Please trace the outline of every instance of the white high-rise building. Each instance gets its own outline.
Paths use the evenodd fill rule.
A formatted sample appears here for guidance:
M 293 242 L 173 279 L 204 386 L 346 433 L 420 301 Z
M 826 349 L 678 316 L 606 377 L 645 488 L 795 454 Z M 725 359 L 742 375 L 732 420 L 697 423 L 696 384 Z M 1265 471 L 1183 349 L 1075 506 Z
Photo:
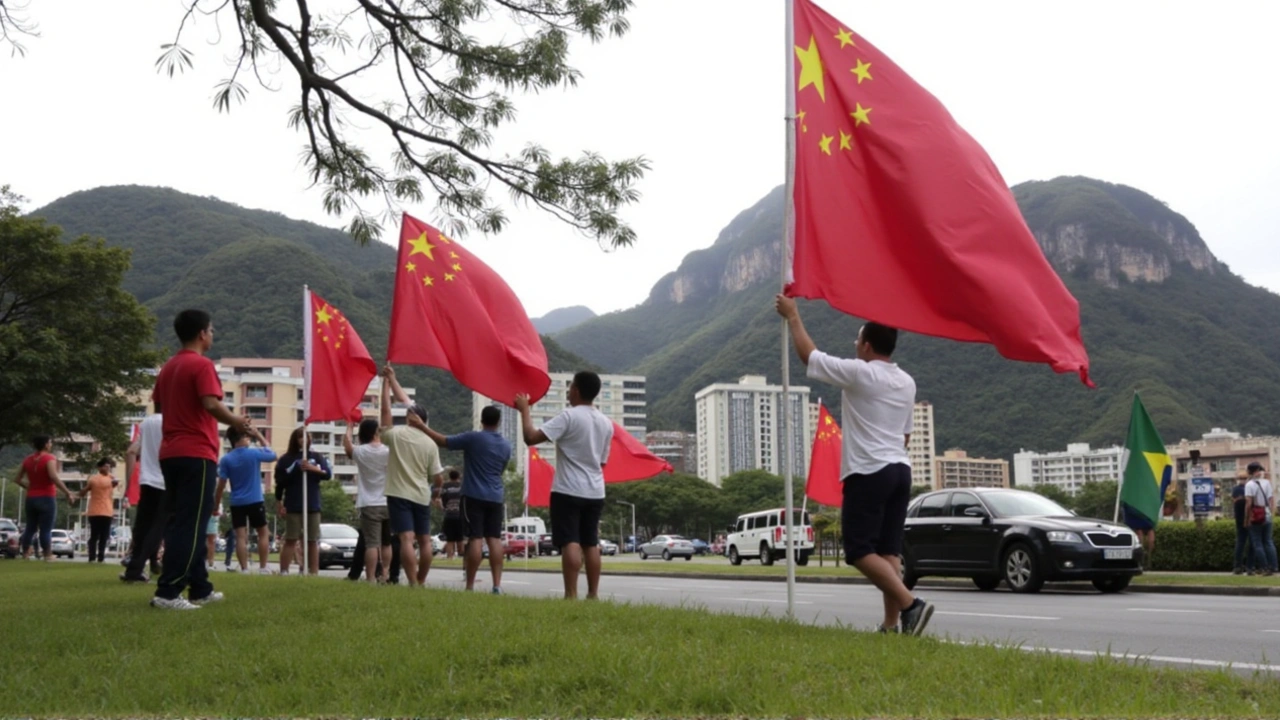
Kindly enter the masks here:
M 777 474 L 783 473 L 781 423 L 782 387 L 768 384 L 764 376 L 742 376 L 736 384 L 716 383 L 696 392 L 697 470 L 699 477 L 717 485 L 726 477 L 738 471 L 758 469 Z M 793 428 L 791 450 L 793 476 L 803 479 L 806 475 L 815 414 L 809 404 L 809 387 L 795 386 L 790 388 L 789 419 Z
M 597 409 L 643 443 L 647 429 L 647 407 L 645 385 L 645 376 L 633 375 L 601 374 L 601 390 L 594 403 Z M 492 405 L 499 407 L 502 416 L 498 431 L 513 445 L 517 472 L 523 477 L 528 455 L 527 446 L 524 442 L 519 411 L 496 402 L 478 393 L 473 393 L 473 427 L 481 429 L 480 416 L 484 407 Z M 573 378 L 573 373 L 553 371 L 550 375 L 551 384 L 546 395 L 530 408 L 533 425 L 537 428 L 569 407 L 568 390 Z M 539 455 L 553 465 L 556 461 L 556 452 L 552 442 L 538 446 Z
M 1022 450 L 1014 455 L 1014 482 L 1017 487 L 1028 489 L 1043 485 L 1053 485 L 1073 496 L 1085 483 L 1099 481 L 1117 481 L 1122 477 L 1123 469 L 1121 465 L 1124 450 L 1121 446 L 1093 449 L 1086 443 L 1070 443 L 1065 452 L 1040 453 Z
M 927 400 L 915 404 L 912 415 L 913 427 L 908 444 L 908 452 L 911 465 L 912 484 L 934 487 L 935 475 L 936 441 L 934 429 L 934 408 Z

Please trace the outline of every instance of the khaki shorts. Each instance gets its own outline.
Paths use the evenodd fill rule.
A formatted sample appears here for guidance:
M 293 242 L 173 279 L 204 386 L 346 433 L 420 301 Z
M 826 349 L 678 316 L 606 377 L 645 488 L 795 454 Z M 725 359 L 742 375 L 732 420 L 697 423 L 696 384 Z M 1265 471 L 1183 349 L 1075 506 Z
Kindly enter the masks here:
M 285 536 L 286 540 L 295 540 L 299 541 L 303 540 L 302 523 L 303 513 L 286 513 L 286 531 Z M 308 542 L 319 542 L 321 516 L 320 512 L 307 513 Z
M 366 548 L 373 548 L 391 544 L 393 535 L 390 530 L 389 513 L 386 506 L 361 507 L 360 514 L 360 531 Z

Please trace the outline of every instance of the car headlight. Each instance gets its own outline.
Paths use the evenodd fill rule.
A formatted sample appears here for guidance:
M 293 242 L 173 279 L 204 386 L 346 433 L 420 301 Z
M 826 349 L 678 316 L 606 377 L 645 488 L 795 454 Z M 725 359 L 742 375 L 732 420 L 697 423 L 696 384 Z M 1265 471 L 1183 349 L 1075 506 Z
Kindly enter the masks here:
M 1047 531 L 1047 537 L 1051 543 L 1081 543 L 1082 539 L 1078 533 L 1066 531 Z
M 330 544 L 321 542 L 318 547 L 322 550 L 329 551 L 333 549 L 333 548 Z
M 1135 534 L 1130 533 L 1130 537 L 1132 542 L 1132 547 L 1136 548 L 1141 546 L 1141 541 L 1139 537 Z

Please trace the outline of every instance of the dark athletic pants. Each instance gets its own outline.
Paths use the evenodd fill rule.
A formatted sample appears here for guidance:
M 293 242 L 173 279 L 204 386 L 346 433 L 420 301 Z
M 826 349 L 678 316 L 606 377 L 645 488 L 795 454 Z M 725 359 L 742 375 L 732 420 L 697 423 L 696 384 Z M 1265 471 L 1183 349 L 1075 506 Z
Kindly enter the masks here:
M 156 598 L 171 599 L 178 597 L 189 587 L 189 599 L 194 600 L 206 597 L 214 590 L 207 573 L 206 527 L 213 511 L 217 463 L 210 460 L 195 458 L 171 458 L 161 460 L 161 469 L 166 484 L 165 507 L 171 515 L 164 534 L 165 560 L 155 593 Z
M 90 527 L 90 537 L 88 543 L 88 562 L 98 561 L 103 563 L 112 521 L 112 516 L 89 516 L 88 520 Z
M 349 580 L 359 580 L 364 572 L 364 560 L 366 548 L 363 532 L 361 533 L 357 542 L 351 567 L 348 573 Z M 398 537 L 390 545 L 392 552 L 391 564 L 388 570 L 389 582 L 397 585 L 400 573 L 400 543 Z M 380 574 L 381 566 L 381 561 L 379 558 L 378 565 L 375 569 L 375 578 Z
M 168 510 L 165 506 L 165 491 L 149 485 L 140 484 L 140 495 L 135 514 L 129 562 L 126 568 L 126 576 L 137 578 L 142 576 L 148 560 L 150 560 L 153 573 L 158 567 L 157 558 L 159 547 L 163 539 L 169 516 Z

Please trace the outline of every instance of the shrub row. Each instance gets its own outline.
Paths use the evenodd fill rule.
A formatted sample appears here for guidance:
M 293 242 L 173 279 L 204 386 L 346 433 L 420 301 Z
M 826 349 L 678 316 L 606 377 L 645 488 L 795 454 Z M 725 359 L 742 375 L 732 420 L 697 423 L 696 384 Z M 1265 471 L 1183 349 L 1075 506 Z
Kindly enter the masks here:
M 1211 572 L 1229 572 L 1233 570 L 1236 535 L 1234 520 L 1226 519 L 1204 522 L 1200 524 L 1190 521 L 1165 521 L 1158 524 L 1156 531 L 1156 545 L 1150 569 L 1158 571 Z M 1280 534 L 1277 527 L 1273 526 L 1273 533 L 1280 545 Z

